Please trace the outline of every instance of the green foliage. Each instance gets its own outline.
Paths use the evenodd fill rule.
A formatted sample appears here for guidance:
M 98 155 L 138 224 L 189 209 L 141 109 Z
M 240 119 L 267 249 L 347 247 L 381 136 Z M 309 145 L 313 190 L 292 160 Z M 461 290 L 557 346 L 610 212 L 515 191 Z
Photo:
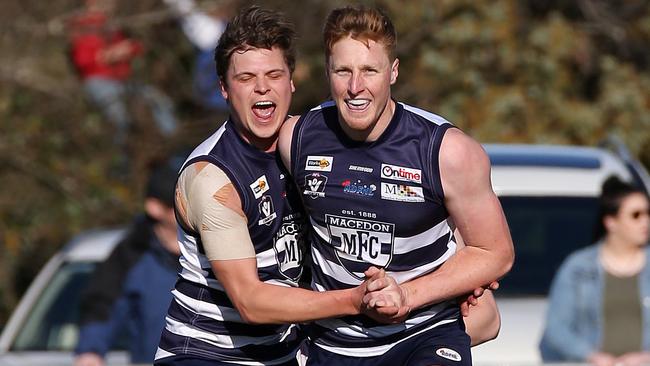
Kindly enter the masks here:
M 595 144 L 610 133 L 616 133 L 645 161 L 650 161 L 650 85 L 648 43 L 650 39 L 650 6 L 644 1 L 580 1 L 500 0 L 479 2 L 464 0 L 428 0 L 396 1 L 377 1 L 393 17 L 398 33 L 399 80 L 392 90 L 396 98 L 442 115 L 482 142 L 515 142 Z M 135 66 L 135 78 L 158 86 L 174 100 L 184 130 L 171 142 L 151 133 L 152 119 L 135 104 L 133 112 L 139 116 L 130 141 L 129 170 L 119 172 L 121 150 L 112 143 L 113 129 L 83 97 L 83 92 L 68 59 L 63 20 L 77 9 L 81 2 L 75 0 L 25 1 L 4 1 L 0 19 L 0 78 L 0 178 L 5 188 L 0 193 L 0 324 L 45 260 L 72 235 L 86 228 L 124 224 L 141 206 L 141 190 L 149 160 L 178 147 L 195 145 L 224 119 L 200 109 L 192 98 L 191 75 L 194 53 L 173 17 L 159 0 L 118 1 L 118 14 L 128 31 L 146 45 L 146 54 Z M 291 113 L 299 113 L 327 98 L 320 30 L 328 10 L 349 2 L 309 0 L 298 2 L 267 0 L 262 5 L 281 10 L 296 23 L 299 37 L 299 63 L 294 79 L 297 86 Z M 210 2 L 198 0 L 204 6 L 215 4 L 223 8 L 223 13 L 231 13 L 252 1 L 226 1 Z

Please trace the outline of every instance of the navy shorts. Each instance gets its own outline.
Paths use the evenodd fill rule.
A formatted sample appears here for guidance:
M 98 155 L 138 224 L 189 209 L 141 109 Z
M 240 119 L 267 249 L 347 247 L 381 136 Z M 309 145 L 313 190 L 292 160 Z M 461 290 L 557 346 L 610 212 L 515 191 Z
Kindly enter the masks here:
M 178 355 L 163 358 L 158 360 L 154 362 L 154 366 L 229 366 L 238 365 L 235 363 L 227 363 L 212 359 L 213 360 L 201 358 L 191 355 Z M 298 366 L 297 361 L 292 359 L 290 362 L 285 363 L 277 366 Z
M 325 350 L 312 344 L 310 345 L 307 366 L 393 366 L 397 365 L 412 366 L 429 366 L 433 365 L 444 366 L 472 366 L 470 343 L 470 337 L 466 334 L 462 320 L 447 324 L 442 325 L 415 336 L 396 345 L 384 354 L 380 356 L 368 357 L 355 357 L 339 355 Z

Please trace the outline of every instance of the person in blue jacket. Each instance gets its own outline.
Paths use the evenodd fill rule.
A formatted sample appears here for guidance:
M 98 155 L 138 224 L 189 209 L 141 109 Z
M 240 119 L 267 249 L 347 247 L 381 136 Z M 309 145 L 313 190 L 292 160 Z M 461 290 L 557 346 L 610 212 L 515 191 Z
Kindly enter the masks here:
M 612 176 L 603 184 L 600 206 L 600 214 L 596 230 L 596 243 L 571 254 L 560 267 L 551 285 L 545 330 L 540 345 L 541 356 L 545 362 L 587 362 L 600 366 L 629 366 L 650 364 L 650 265 L 648 261 L 650 254 L 647 244 L 650 230 L 649 202 L 646 193 L 641 189 Z
M 119 335 L 126 331 L 129 336 L 129 348 L 131 364 L 152 364 L 167 310 L 172 297 L 171 292 L 177 277 L 179 266 L 178 257 L 180 253 L 176 235 L 176 222 L 173 209 L 174 188 L 180 161 L 170 160 L 156 166 L 152 171 L 147 185 L 144 203 L 144 213 L 135 218 L 123 240 L 116 247 L 109 258 L 98 266 L 91 278 L 81 303 L 81 321 L 78 344 L 75 349 L 75 366 L 104 366 L 104 356 L 111 348 Z

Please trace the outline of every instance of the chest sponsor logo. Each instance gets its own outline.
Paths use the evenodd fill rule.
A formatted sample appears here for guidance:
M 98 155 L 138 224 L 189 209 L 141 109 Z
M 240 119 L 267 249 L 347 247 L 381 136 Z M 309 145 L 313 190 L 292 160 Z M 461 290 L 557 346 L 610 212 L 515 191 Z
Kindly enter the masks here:
M 436 354 L 441 357 L 454 361 L 458 362 L 462 360 L 462 359 L 459 353 L 451 349 L 447 348 L 440 348 L 436 350 Z
M 260 201 L 258 206 L 259 208 L 260 218 L 257 225 L 270 225 L 274 219 L 276 219 L 277 215 L 274 209 L 273 201 L 270 196 L 264 195 Z
M 382 164 L 381 169 L 381 178 L 396 180 L 415 183 L 422 184 L 422 179 L 421 170 L 419 169 L 410 168 L 387 164 Z
M 369 167 L 354 165 L 349 165 L 349 166 L 348 170 L 353 171 L 355 171 L 367 173 L 371 173 L 375 170 L 373 168 Z
M 422 187 L 409 186 L 402 184 L 396 184 L 381 182 L 381 198 L 387 200 L 399 201 L 404 202 L 425 202 L 425 200 Z
M 324 191 L 328 180 L 327 176 L 323 175 L 319 173 L 311 173 L 305 177 L 305 189 L 303 193 L 305 195 L 307 195 L 313 199 L 320 197 L 325 197 Z
M 256 199 L 259 199 L 263 194 L 269 190 L 269 185 L 267 179 L 265 175 L 259 177 L 256 181 L 250 184 L 250 187 Z
M 335 250 L 336 255 L 341 265 L 352 275 L 361 281 L 364 277 L 363 272 L 371 265 L 386 267 L 392 259 L 394 243 L 394 224 L 376 221 L 331 215 L 326 215 L 325 217 L 331 243 Z
M 292 219 L 285 217 L 282 225 L 274 237 L 274 249 L 276 261 L 281 274 L 287 278 L 293 280 L 298 280 L 302 273 L 302 265 L 304 261 L 306 250 L 304 225 L 302 219 Z
M 377 187 L 373 184 L 365 184 L 360 180 L 353 181 L 349 180 L 345 180 L 342 184 L 344 193 L 353 194 L 362 196 L 367 197 L 373 197 Z
M 332 168 L 333 161 L 333 157 L 329 156 L 311 156 L 311 155 L 307 157 L 306 163 L 305 170 L 310 171 L 320 171 L 331 172 Z

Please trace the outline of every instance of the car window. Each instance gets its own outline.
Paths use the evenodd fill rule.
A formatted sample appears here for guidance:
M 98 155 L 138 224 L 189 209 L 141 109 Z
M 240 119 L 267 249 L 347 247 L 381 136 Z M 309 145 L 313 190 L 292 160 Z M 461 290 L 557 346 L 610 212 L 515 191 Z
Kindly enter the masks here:
M 496 292 L 497 296 L 518 295 L 547 295 L 552 278 L 566 256 L 577 249 L 592 243 L 594 227 L 597 216 L 598 202 L 595 197 L 527 197 L 501 196 L 500 200 L 506 216 L 514 244 L 516 255 L 515 263 L 511 271 L 501 282 L 502 287 Z
M 96 263 L 88 262 L 70 262 L 61 266 L 34 305 L 25 323 L 19 332 L 14 343 L 11 347 L 13 351 L 72 351 L 76 345 L 78 338 L 79 304 L 81 295 L 92 272 L 96 266 Z M 114 349 L 125 349 L 124 335 L 120 335 L 120 340 Z

